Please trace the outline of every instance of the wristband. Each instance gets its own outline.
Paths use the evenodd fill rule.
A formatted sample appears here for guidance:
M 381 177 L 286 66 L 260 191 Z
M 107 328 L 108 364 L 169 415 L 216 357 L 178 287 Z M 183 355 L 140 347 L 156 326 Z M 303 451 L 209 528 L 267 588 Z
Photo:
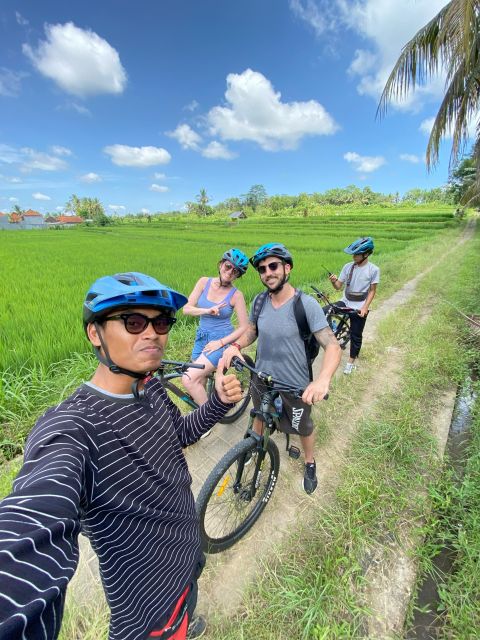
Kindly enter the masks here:
M 241 350 L 241 346 L 236 342 L 232 342 L 231 345 L 232 346 L 236 347 L 240 352 Z

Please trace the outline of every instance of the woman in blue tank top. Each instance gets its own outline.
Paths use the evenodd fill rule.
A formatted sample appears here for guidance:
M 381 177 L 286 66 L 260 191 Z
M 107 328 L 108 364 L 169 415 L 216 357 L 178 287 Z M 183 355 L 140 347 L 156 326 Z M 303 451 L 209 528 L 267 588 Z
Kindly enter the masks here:
M 205 386 L 207 378 L 216 368 L 225 348 L 239 338 L 248 327 L 248 315 L 243 294 L 232 283 L 246 272 L 249 260 L 246 255 L 235 247 L 224 253 L 218 265 L 218 278 L 200 277 L 183 308 L 183 314 L 201 317 L 197 332 L 191 358 L 193 362 L 205 365 L 204 369 L 189 369 L 182 379 L 183 384 L 194 400 L 200 405 L 207 401 Z M 239 326 L 235 329 L 230 319 L 235 310 Z

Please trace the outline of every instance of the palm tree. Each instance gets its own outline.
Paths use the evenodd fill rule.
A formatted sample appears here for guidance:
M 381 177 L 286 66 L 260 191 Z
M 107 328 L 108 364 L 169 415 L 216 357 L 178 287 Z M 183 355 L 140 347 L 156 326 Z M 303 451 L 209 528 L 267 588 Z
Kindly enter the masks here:
M 444 70 L 446 74 L 445 93 L 433 125 L 427 147 L 426 156 L 427 167 L 430 169 L 438 163 L 440 142 L 445 135 L 451 133 L 453 138 L 450 162 L 451 167 L 456 164 L 464 149 L 468 138 L 468 125 L 477 115 L 480 103 L 480 0 L 452 0 L 405 45 L 400 56 L 387 81 L 380 100 L 377 114 L 384 115 L 390 101 L 403 98 L 420 83 Z M 473 152 L 477 173 L 476 177 L 477 191 L 480 186 L 480 174 L 478 170 L 480 155 L 480 128 L 477 123 Z

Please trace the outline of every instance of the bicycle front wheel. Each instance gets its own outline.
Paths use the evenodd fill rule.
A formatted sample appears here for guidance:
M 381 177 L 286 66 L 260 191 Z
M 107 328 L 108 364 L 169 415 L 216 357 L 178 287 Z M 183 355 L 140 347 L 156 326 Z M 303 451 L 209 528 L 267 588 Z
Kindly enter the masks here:
M 252 375 L 251 371 L 244 367 L 241 371 L 235 371 L 236 376 L 240 381 L 242 392 L 242 399 L 218 421 L 222 424 L 230 424 L 236 421 L 245 411 L 250 401 L 250 387 Z M 243 355 L 244 359 L 250 366 L 254 367 L 254 362 L 248 355 Z M 209 389 L 209 393 L 213 392 L 214 384 Z
M 199 520 L 203 551 L 212 554 L 222 552 L 232 546 L 243 537 L 258 519 L 272 495 L 279 474 L 280 458 L 278 448 L 273 441 L 269 439 L 266 453 L 258 450 L 256 440 L 251 436 L 238 443 L 226 453 L 209 475 L 196 501 L 196 509 Z M 259 460 L 264 456 L 263 461 Z

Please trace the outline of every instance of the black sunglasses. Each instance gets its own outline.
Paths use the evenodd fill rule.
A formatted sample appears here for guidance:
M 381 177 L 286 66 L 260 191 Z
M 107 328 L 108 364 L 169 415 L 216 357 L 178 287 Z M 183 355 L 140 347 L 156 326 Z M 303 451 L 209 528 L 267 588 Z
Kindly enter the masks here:
M 110 316 L 103 319 L 103 323 L 110 320 L 123 320 L 126 331 L 131 334 L 139 334 L 146 330 L 146 329 L 151 322 L 155 332 L 159 335 L 164 335 L 168 333 L 170 329 L 176 321 L 176 318 L 172 316 L 160 315 L 151 318 L 139 313 L 124 313 L 118 315 Z
M 276 261 L 278 262 L 273 262 L 266 265 L 258 266 L 258 271 L 260 275 L 262 275 L 266 273 L 267 269 L 273 272 L 277 271 L 278 267 L 284 263 L 280 261 Z

